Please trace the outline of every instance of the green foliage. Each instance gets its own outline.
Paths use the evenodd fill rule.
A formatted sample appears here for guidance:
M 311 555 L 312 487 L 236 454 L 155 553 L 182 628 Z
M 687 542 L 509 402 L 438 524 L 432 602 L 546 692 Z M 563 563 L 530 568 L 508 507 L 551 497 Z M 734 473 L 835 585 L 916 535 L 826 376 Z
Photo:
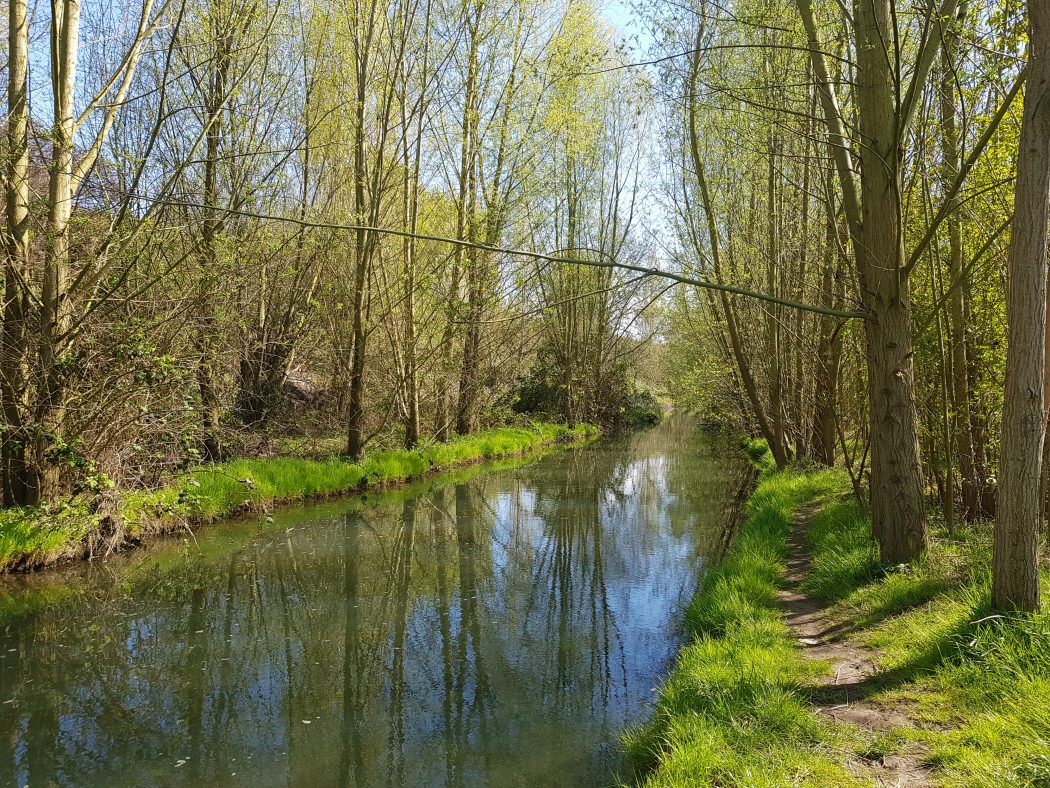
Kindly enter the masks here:
M 584 417 L 597 423 L 607 430 L 634 430 L 645 429 L 659 424 L 663 416 L 663 410 L 657 400 L 650 392 L 636 389 L 628 378 L 628 368 L 621 366 L 609 372 L 600 390 L 590 390 L 584 405 Z M 540 364 L 533 368 L 516 390 L 512 410 L 517 413 L 539 418 L 563 418 L 566 410 L 566 394 L 560 372 L 546 365 Z
M 626 428 L 632 430 L 638 430 L 650 428 L 659 424 L 663 417 L 663 410 L 656 398 L 648 391 L 632 392 L 627 398 L 621 409 L 621 420 Z
M 771 473 L 776 470 L 776 463 L 765 439 L 743 439 L 741 445 L 750 462 L 760 473 L 765 474 Z

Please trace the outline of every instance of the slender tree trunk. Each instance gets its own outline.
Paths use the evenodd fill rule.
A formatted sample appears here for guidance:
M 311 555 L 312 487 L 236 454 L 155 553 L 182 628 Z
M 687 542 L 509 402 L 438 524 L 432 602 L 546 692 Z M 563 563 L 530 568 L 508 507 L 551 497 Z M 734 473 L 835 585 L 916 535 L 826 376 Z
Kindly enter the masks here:
M 225 457 L 220 435 L 222 412 L 219 377 L 218 320 L 213 292 L 219 266 L 218 244 L 221 222 L 218 213 L 218 172 L 221 142 L 224 131 L 223 112 L 227 99 L 229 61 L 233 44 L 230 26 L 232 22 L 215 1 L 209 8 L 212 40 L 215 48 L 208 70 L 205 103 L 205 149 L 203 190 L 204 214 L 201 231 L 200 314 L 196 349 L 200 356 L 197 368 L 197 383 L 201 406 L 202 439 L 205 461 L 218 462 Z
M 820 326 L 815 373 L 815 401 L 812 444 L 816 461 L 830 467 L 835 465 L 837 437 L 836 433 L 838 380 L 841 357 L 841 328 L 831 316 L 822 316 Z M 835 211 L 830 199 L 834 192 L 830 181 L 827 185 L 828 198 L 825 261 L 821 284 L 821 294 L 825 306 L 838 306 L 843 288 Z
M 200 358 L 197 370 L 197 382 L 201 405 L 201 422 L 205 461 L 221 462 L 223 453 L 219 432 L 221 425 L 221 402 L 219 391 L 217 363 L 218 347 L 218 324 L 212 292 L 214 279 L 218 272 L 217 238 L 219 221 L 217 217 L 217 171 L 220 128 L 219 109 L 215 108 L 215 114 L 206 136 L 206 150 L 204 184 L 205 215 L 202 228 L 201 312 L 197 348 Z
M 6 205 L 3 323 L 0 350 L 0 396 L 5 424 L 0 455 L 3 505 L 10 506 L 27 504 L 32 487 L 26 455 L 29 440 L 24 428 L 23 417 L 26 401 L 27 306 L 24 285 L 29 273 L 29 234 L 28 65 L 28 12 L 26 0 L 9 0 L 7 171 L 5 175 Z
M 914 560 L 926 547 L 927 536 L 914 389 L 910 293 L 903 267 L 904 256 L 900 175 L 901 152 L 895 102 L 897 93 L 894 74 L 886 54 L 886 42 L 893 40 L 890 0 L 857 0 L 855 7 L 858 70 L 857 101 L 859 116 L 862 220 L 854 232 L 854 251 L 860 276 L 863 303 L 872 317 L 866 321 L 866 344 L 871 421 L 871 497 L 874 532 L 879 542 L 882 562 L 891 564 Z
M 405 436 L 404 441 L 406 448 L 412 448 L 418 443 L 420 436 L 420 421 L 415 320 L 416 261 L 416 239 L 409 236 L 404 243 L 404 329 L 405 343 L 404 356 Z M 412 160 L 407 139 L 404 148 L 406 176 L 404 205 L 406 225 L 413 234 L 417 231 L 420 154 L 420 141 L 417 137 L 414 160 Z
M 781 311 L 777 304 L 768 304 L 766 322 L 768 362 L 770 371 L 769 386 L 770 409 L 772 418 L 773 440 L 770 447 L 778 466 L 784 466 L 790 460 L 785 425 L 785 405 L 783 396 L 781 332 Z M 778 142 L 774 134 L 770 138 L 767 187 L 767 291 L 775 296 L 778 292 L 778 278 L 781 264 L 778 232 L 776 196 L 776 162 Z
M 33 404 L 36 427 L 33 441 L 31 483 L 35 488 L 29 495 L 30 502 L 46 501 L 58 493 L 59 466 L 52 456 L 53 443 L 62 438 L 66 413 L 65 376 L 61 367 L 71 315 L 68 285 L 70 266 L 70 222 L 72 218 L 74 121 L 80 8 L 78 0 L 52 0 L 51 38 L 53 106 L 52 149 L 49 178 L 49 212 L 40 308 L 40 321 L 38 345 L 39 387 Z
M 968 519 L 982 514 L 981 482 L 975 463 L 970 394 L 968 352 L 966 335 L 969 289 L 968 276 L 964 270 L 962 224 L 957 197 L 945 221 L 949 244 L 949 267 L 951 282 L 955 285 L 950 297 L 952 430 L 961 479 L 963 517 Z M 947 187 L 956 179 L 960 168 L 959 136 L 954 98 L 955 81 L 953 72 L 957 35 L 953 29 L 945 38 L 940 91 L 942 123 L 941 134 L 943 153 L 943 181 Z
M 371 240 L 367 231 L 359 229 L 355 231 L 355 261 L 352 303 L 352 343 L 347 428 L 347 455 L 354 460 L 363 457 L 364 443 L 363 423 L 364 415 L 366 330 L 365 319 L 365 295 L 371 268 Z M 367 225 L 366 162 L 365 140 L 366 136 L 365 117 L 369 71 L 369 45 L 365 45 L 357 57 L 354 144 L 353 160 L 355 221 L 360 225 Z
M 477 165 L 480 112 L 478 105 L 478 32 L 481 3 L 475 5 L 475 16 L 467 21 L 468 50 L 467 73 L 462 120 L 457 223 L 457 239 L 475 241 L 477 197 Z M 462 249 L 458 251 L 467 291 L 466 329 L 464 334 L 455 425 L 456 432 L 461 435 L 468 434 L 472 429 L 475 380 L 479 363 L 481 304 L 481 273 L 477 249 Z
M 416 292 L 417 252 L 416 238 L 409 236 L 404 243 L 404 313 L 403 317 L 405 345 L 404 352 L 404 446 L 412 449 L 420 441 L 420 408 L 415 303 Z M 413 118 L 406 114 L 406 107 L 402 103 L 403 123 L 403 151 L 405 172 L 404 197 L 404 213 L 406 226 L 412 234 L 418 231 L 420 177 L 424 118 L 426 113 L 422 94 L 415 109 L 415 137 L 411 139 L 410 134 Z M 431 1 L 427 1 L 423 27 L 423 44 L 420 91 L 425 91 L 429 74 L 428 70 L 430 35 Z
M 993 548 L 992 602 L 998 609 L 1038 610 L 1040 602 L 1039 591 L 1038 545 L 1041 519 L 1040 490 L 1042 452 L 1046 421 L 1047 253 L 1050 183 L 1050 5 L 1042 0 L 1029 0 L 1029 75 L 1027 81 L 1015 187 L 1015 210 L 1009 260 L 1007 299 L 1008 333 L 998 511 Z

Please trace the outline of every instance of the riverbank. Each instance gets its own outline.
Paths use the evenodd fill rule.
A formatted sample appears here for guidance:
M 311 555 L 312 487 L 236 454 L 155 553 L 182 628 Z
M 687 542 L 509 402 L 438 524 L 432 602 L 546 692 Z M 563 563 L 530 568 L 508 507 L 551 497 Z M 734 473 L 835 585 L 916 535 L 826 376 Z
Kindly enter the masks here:
M 627 749 L 645 785 L 869 785 L 878 782 L 888 764 L 915 763 L 901 784 L 969 786 L 1034 785 L 1050 781 L 1050 616 L 993 616 L 989 605 L 990 523 L 981 523 L 950 534 L 937 532 L 923 560 L 887 571 L 879 566 L 867 516 L 852 499 L 848 479 L 837 470 L 774 469 L 761 443 L 748 450 L 761 473 L 727 560 L 709 572 L 686 614 L 690 639 L 658 698 L 651 723 L 628 735 Z M 870 665 L 852 676 L 842 673 L 841 654 Z M 818 625 L 808 633 L 798 621 Z
M 480 462 L 527 454 L 557 445 L 586 441 L 597 436 L 598 428 L 583 423 L 574 427 L 536 422 L 528 427 L 504 427 L 416 449 L 370 452 L 360 464 L 336 456 L 319 460 L 290 457 L 239 459 L 219 465 L 196 468 L 161 489 L 131 492 L 119 497 L 77 497 L 50 507 L 0 510 L 0 573 L 37 569 L 68 560 L 96 557 L 139 544 L 149 537 L 203 525 L 244 512 L 266 513 L 274 506 L 335 497 L 403 484 L 415 479 Z

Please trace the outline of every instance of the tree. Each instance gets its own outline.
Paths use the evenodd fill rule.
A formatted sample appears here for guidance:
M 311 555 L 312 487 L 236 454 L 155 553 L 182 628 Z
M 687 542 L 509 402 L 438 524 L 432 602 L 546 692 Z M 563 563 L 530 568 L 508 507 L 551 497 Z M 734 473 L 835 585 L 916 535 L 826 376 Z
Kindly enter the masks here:
M 1038 550 L 1042 508 L 1040 498 L 1041 465 L 1047 418 L 1048 378 L 1046 374 L 1047 306 L 1047 247 L 1050 218 L 1050 4 L 1029 0 L 1029 65 L 1015 186 L 1015 213 L 1009 259 L 1007 300 L 1008 340 L 1000 470 L 1000 492 L 993 551 L 993 604 L 1000 609 L 1037 610 L 1040 604 Z

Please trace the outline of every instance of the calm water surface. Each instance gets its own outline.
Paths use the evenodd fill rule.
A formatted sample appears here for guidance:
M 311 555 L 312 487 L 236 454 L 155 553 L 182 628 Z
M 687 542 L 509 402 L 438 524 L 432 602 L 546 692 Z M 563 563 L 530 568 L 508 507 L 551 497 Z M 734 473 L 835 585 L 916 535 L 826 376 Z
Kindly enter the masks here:
M 641 721 L 675 650 L 681 613 L 707 557 L 714 555 L 739 467 L 731 452 L 677 416 L 649 433 L 553 454 L 520 467 L 471 471 L 385 495 L 281 512 L 270 525 L 247 520 L 206 529 L 189 543 L 178 540 L 78 569 L 7 580 L 0 588 L 0 785 L 14 785 L 575 786 L 602 785 L 616 780 L 616 738 L 625 727 Z

